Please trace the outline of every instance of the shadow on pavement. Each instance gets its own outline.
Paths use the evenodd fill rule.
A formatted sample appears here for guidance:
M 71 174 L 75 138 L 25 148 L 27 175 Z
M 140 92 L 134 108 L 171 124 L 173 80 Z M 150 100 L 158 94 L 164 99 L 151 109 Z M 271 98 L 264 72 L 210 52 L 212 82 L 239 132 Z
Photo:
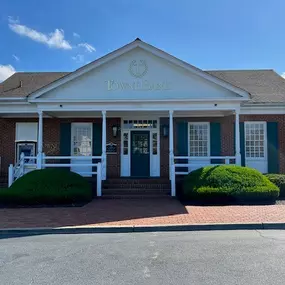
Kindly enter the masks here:
M 26 228 L 65 227 L 95 225 L 93 226 L 122 225 L 131 226 L 135 224 L 145 224 L 145 220 L 151 219 L 151 224 L 159 224 L 162 219 L 168 219 L 173 216 L 188 214 L 186 208 L 176 199 L 169 198 L 167 199 L 141 199 L 134 200 L 130 199 L 114 200 L 102 200 L 96 199 L 89 203 L 81 207 L 61 207 L 19 208 L 12 208 L 0 209 L 0 229 L 8 228 Z M 18 233 L 15 237 L 19 237 Z M 159 222 L 155 220 L 160 219 Z

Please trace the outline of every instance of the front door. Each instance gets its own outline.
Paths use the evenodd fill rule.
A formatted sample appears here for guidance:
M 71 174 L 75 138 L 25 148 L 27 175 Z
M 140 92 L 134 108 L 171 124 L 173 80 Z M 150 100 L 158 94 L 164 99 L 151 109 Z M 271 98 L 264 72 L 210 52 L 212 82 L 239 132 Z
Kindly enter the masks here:
M 149 177 L 150 175 L 150 135 L 149 131 L 131 131 L 131 176 L 136 177 Z
M 72 123 L 71 151 L 71 155 L 77 158 L 71 159 L 71 165 L 72 163 L 71 171 L 75 172 L 83 176 L 92 176 L 91 171 L 92 173 L 92 166 L 84 166 L 84 164 L 92 164 L 92 123 Z

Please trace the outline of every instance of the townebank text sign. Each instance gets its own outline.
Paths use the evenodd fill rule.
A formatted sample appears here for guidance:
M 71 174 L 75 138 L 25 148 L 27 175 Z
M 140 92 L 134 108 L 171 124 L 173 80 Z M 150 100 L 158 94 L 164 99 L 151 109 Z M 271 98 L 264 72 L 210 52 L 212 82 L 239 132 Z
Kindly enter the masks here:
M 108 80 L 107 83 L 107 89 L 108 91 L 112 91 L 121 90 L 121 91 L 126 90 L 142 91 L 161 90 L 171 90 L 170 85 L 167 81 L 161 82 L 151 82 L 147 80 L 137 80 L 130 82 L 125 82 L 112 80 Z
M 147 74 L 148 70 L 148 66 L 145 60 L 134 60 L 130 63 L 129 68 L 129 73 L 136 79 L 134 80 L 129 82 L 112 80 L 108 80 L 106 81 L 107 85 L 107 90 L 110 91 L 122 91 L 126 90 L 143 91 L 154 91 L 171 90 L 171 87 L 169 81 L 153 82 L 149 80 L 141 79 Z

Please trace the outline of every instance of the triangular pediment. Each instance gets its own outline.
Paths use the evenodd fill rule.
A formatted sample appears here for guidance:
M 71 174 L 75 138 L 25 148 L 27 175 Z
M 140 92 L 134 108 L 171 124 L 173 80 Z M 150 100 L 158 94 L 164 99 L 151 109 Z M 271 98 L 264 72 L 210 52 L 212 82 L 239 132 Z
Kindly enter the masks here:
M 163 52 L 138 40 L 138 42 L 134 44 L 118 50 L 76 71 L 36 92 L 30 96 L 30 100 L 51 101 L 94 101 L 147 100 L 224 100 L 238 99 L 242 100 L 248 97 L 248 93 L 198 69 Z

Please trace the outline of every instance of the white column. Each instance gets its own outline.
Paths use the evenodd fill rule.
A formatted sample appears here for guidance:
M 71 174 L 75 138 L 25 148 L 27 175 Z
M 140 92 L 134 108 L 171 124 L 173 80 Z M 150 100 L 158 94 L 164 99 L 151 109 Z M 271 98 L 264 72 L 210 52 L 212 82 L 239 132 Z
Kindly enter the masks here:
M 241 161 L 240 144 L 240 129 L 239 114 L 239 110 L 235 110 L 235 149 L 236 165 L 241 165 Z
M 40 169 L 42 168 L 42 161 L 43 143 L 43 112 L 41 111 L 38 112 L 39 117 L 38 128 L 38 139 L 37 144 L 38 148 L 37 161 L 37 168 Z
M 169 169 L 170 181 L 171 179 L 173 174 L 172 173 L 172 166 L 174 163 L 174 142 L 173 125 L 173 112 L 171 109 L 169 112 Z
M 102 180 L 106 180 L 106 171 L 107 165 L 106 148 L 106 111 L 102 111 Z
M 97 195 L 98 197 L 102 196 L 102 165 L 99 161 L 97 168 Z
M 14 169 L 13 164 L 10 164 L 8 170 L 8 187 L 9 187 L 13 184 L 14 180 Z

